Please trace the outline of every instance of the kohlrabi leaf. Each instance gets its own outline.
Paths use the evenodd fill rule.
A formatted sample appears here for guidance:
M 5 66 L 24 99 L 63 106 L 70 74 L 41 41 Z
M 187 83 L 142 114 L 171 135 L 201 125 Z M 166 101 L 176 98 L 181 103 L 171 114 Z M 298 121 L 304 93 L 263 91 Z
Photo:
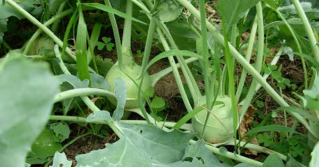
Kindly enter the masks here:
M 0 158 L 1 166 L 8 167 L 14 166 L 17 167 L 25 167 L 25 159 L 27 154 L 31 149 L 32 144 L 43 129 L 49 118 L 54 101 L 54 97 L 58 92 L 58 84 L 56 80 L 49 71 L 49 67 L 44 63 L 34 63 L 23 57 L 6 57 L 0 65 L 0 103 L 1 101 L 0 110 Z
M 319 143 L 318 141 L 314 148 L 311 154 L 312 158 L 309 164 L 309 167 L 315 167 L 319 166 L 319 159 L 317 158 L 319 155 Z
M 96 74 L 90 73 L 91 83 L 91 87 L 94 88 L 104 89 L 109 90 L 111 89 L 109 85 L 106 81 L 104 77 L 98 74 Z
M 302 100 L 304 107 L 308 109 L 314 109 L 317 115 L 318 120 L 319 118 L 319 83 L 319 76 L 318 72 L 314 69 L 313 68 L 314 75 L 314 79 L 312 84 L 311 89 L 307 90 L 303 90 L 304 96 L 304 97 L 299 96 Z
M 61 4 L 66 2 L 69 0 L 48 0 L 49 6 L 49 11 L 50 13 L 54 13 L 61 5 Z
M 183 7 L 179 5 L 179 4 L 174 1 L 170 0 L 157 0 L 157 3 L 156 14 L 162 22 L 169 22 L 174 20 L 182 13 Z
M 89 122 L 108 122 L 112 120 L 112 119 L 109 112 L 107 111 L 97 111 L 99 112 L 91 113 L 86 119 L 86 121 Z
M 124 81 L 120 78 L 116 78 L 115 80 L 114 89 L 114 94 L 117 100 L 117 105 L 116 109 L 113 113 L 113 114 L 112 118 L 116 121 L 118 121 L 123 117 L 124 113 L 125 104 L 126 100 L 126 86 Z
M 204 165 L 202 166 L 219 167 L 226 167 L 227 165 L 222 164 L 206 147 L 204 141 L 200 140 L 201 141 L 198 141 L 194 144 L 189 146 L 186 150 L 183 159 L 192 159 L 192 162 L 199 162 L 197 163 Z M 202 163 L 203 162 L 205 163 Z
M 248 10 L 250 8 L 256 5 L 260 0 L 218 0 L 218 9 L 221 13 L 223 18 L 223 20 L 226 24 L 226 31 L 227 33 L 230 29 L 230 27 L 237 23 L 237 22 L 240 18 L 244 16 L 244 12 Z
M 45 129 L 41 133 L 36 140 L 32 145 L 31 150 L 28 155 L 26 161 L 30 164 L 42 164 L 46 162 L 48 157 L 53 157 L 56 151 L 58 151 L 62 149 L 62 145 L 57 141 L 59 141 L 58 139 L 51 130 Z
M 49 167 L 71 167 L 72 165 L 72 161 L 68 161 L 66 156 L 65 153 L 62 153 L 56 152 L 54 156 L 53 162 L 52 166 Z
M 71 132 L 70 128 L 69 128 L 68 124 L 67 124 L 63 122 L 56 122 L 58 123 L 54 123 L 50 125 L 50 129 L 52 129 L 59 141 L 60 142 L 65 141 L 63 140 L 68 139 Z
M 12 16 L 14 16 L 18 18 L 18 19 L 22 19 L 23 17 L 20 13 L 8 4 L 7 3 L 3 4 L 1 0 L 0 2 L 0 19 L 6 19 Z M 31 12 L 36 8 L 34 0 L 14 0 L 17 4 L 27 11 L 30 12 Z
M 77 167 L 88 166 L 101 166 L 124 167 L 129 166 L 133 167 L 148 166 L 160 166 L 167 167 L 174 163 L 181 161 L 184 154 L 185 149 L 188 145 L 189 140 L 195 135 L 187 133 L 183 133 L 177 130 L 170 132 L 166 132 L 153 126 L 149 125 L 136 125 L 118 124 L 120 129 L 123 133 L 123 135 L 120 140 L 112 144 L 108 144 L 105 149 L 89 152 L 91 153 L 76 156 L 77 163 Z
M 77 77 L 73 75 L 67 74 L 60 74 L 62 75 L 55 76 L 58 80 L 60 85 L 61 84 L 64 82 L 66 82 L 70 84 L 75 88 L 87 88 L 89 84 L 89 81 L 88 80 L 84 80 L 82 81 Z
M 272 8 L 276 10 L 279 6 L 280 5 L 279 1 L 275 0 L 261 0 Z
M 278 155 L 274 154 L 270 154 L 272 155 L 269 155 L 263 163 L 263 167 L 275 167 L 273 166 L 280 167 L 285 167 L 285 166 L 281 159 Z
M 87 34 L 88 32 L 87 27 L 82 10 L 82 9 L 81 5 L 78 6 L 79 12 L 78 10 L 79 15 L 77 28 L 76 41 L 75 48 L 76 46 L 76 58 L 77 62 L 76 62 L 78 70 L 78 75 L 81 81 L 85 80 L 89 80 L 90 82 L 90 78 L 87 60 L 88 60 L 87 55 L 88 52 L 87 47 Z

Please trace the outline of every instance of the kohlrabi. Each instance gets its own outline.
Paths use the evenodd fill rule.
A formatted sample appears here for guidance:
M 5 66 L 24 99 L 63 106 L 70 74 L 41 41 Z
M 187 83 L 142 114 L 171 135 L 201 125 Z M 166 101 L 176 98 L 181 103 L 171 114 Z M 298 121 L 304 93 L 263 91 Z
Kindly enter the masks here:
M 203 139 L 208 142 L 211 143 L 222 143 L 229 140 L 233 137 L 234 130 L 233 129 L 233 118 L 232 114 L 231 101 L 230 97 L 229 97 L 225 95 L 223 96 L 218 96 L 213 107 L 211 111 L 209 111 L 205 108 L 201 106 L 202 110 L 192 118 L 192 123 L 194 131 L 199 133 L 198 136 L 202 136 L 203 134 Z M 210 115 L 207 121 L 206 127 L 204 133 L 203 130 L 205 124 L 207 113 L 211 114 Z M 205 99 L 202 100 L 205 101 Z
M 142 79 L 143 78 L 138 76 L 140 71 L 141 71 L 141 66 L 140 66 L 135 63 L 134 63 L 124 66 L 121 70 L 118 61 L 109 71 L 107 75 L 106 76 L 106 81 L 108 82 L 112 89 L 113 92 L 114 90 L 114 82 L 116 78 L 120 78 L 124 80 L 127 90 L 127 100 L 125 106 L 126 109 L 138 108 L 138 92 L 140 91 L 144 92 L 151 86 L 151 82 L 150 78 L 148 74 L 144 75 L 143 83 L 141 88 L 139 91 L 139 86 L 141 83 Z M 110 99 L 111 102 L 115 105 L 116 105 L 116 101 L 113 100 L 115 99 Z
M 120 39 L 117 25 L 113 14 L 109 13 L 110 19 L 114 33 L 115 40 L 118 60 L 108 72 L 106 76 L 106 80 L 110 85 L 112 90 L 114 90 L 114 84 L 115 79 L 120 78 L 124 81 L 126 86 L 127 92 L 127 98 L 125 108 L 126 109 L 138 108 L 139 104 L 138 102 L 139 92 L 145 92 L 151 85 L 151 81 L 150 77 L 146 72 L 142 77 L 143 68 L 135 63 L 131 51 L 131 40 L 132 22 L 131 18 L 126 18 L 124 24 L 123 36 L 122 40 L 122 44 L 120 44 Z M 126 14 L 132 17 L 132 2 L 127 0 L 126 9 Z M 116 105 L 115 99 L 109 98 L 110 102 Z M 147 59 L 142 61 L 146 63 Z

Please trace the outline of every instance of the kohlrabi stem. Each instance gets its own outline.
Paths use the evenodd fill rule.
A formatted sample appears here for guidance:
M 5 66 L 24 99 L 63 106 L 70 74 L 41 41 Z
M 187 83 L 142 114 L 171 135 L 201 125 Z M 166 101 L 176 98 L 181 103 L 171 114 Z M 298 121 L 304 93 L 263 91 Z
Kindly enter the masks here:
M 206 21 L 206 13 L 205 4 L 204 0 L 199 0 L 200 15 L 201 31 L 201 48 L 202 50 L 200 51 L 203 57 L 203 60 L 201 64 L 203 65 L 203 72 L 205 88 L 206 106 L 206 107 L 208 110 L 209 111 L 212 109 L 213 105 L 211 99 L 211 98 L 215 95 L 211 93 L 210 88 L 211 85 L 209 79 L 210 76 L 208 71 L 209 69 L 209 62 L 210 62 L 208 58 L 207 34 Z M 204 134 L 208 120 L 211 114 L 208 112 L 207 112 L 203 128 L 202 129 L 201 135 L 200 138 L 203 139 L 204 135 Z
M 303 24 L 309 39 L 314 56 L 317 62 L 319 62 L 319 49 L 317 45 L 317 41 L 316 39 L 313 31 L 305 13 L 299 1 L 300 0 L 291 0 L 294 5 L 297 12 Z
M 238 113 L 238 109 L 237 105 L 238 101 L 236 98 L 235 93 L 234 69 L 233 58 L 232 58 L 230 53 L 229 46 L 230 45 L 228 41 L 224 40 L 225 54 L 226 60 L 226 64 L 228 75 L 229 95 L 231 99 L 231 103 L 232 119 L 233 124 L 234 138 L 238 137 L 237 136 L 237 128 L 239 124 Z M 222 21 L 223 35 L 226 40 L 227 38 L 227 30 L 225 20 L 225 18 L 223 14 Z M 235 150 L 237 150 L 237 145 L 235 145 Z M 224 13 L 227 11 L 223 10 L 222 13 Z M 223 4 L 224 0 L 222 3 L 222 5 L 226 5 L 224 4 Z
M 197 84 L 187 64 L 182 56 L 177 54 L 176 57 L 178 61 L 181 65 L 181 69 L 182 71 L 187 84 L 191 95 L 194 101 L 194 103 L 198 103 L 198 102 L 201 98 L 201 94 Z M 178 47 L 175 42 L 169 30 L 166 25 L 161 22 L 157 21 L 159 27 L 160 27 L 167 38 L 169 42 L 171 47 L 174 49 L 178 49 Z M 173 75 L 176 77 L 181 77 L 179 76 L 175 76 L 175 74 Z
M 49 29 L 35 18 L 21 7 L 18 4 L 12 0 L 6 0 L 6 4 L 7 3 L 15 9 L 22 15 L 25 17 L 31 22 L 38 27 L 44 32 L 56 43 L 62 48 L 63 44 L 63 42 Z M 69 48 L 67 48 L 66 51 L 74 60 L 76 60 L 75 56 L 74 56 Z
M 112 28 L 114 36 L 115 41 L 115 45 L 117 53 L 118 60 L 117 60 L 121 65 L 122 63 L 122 51 L 121 40 L 120 36 L 119 31 L 115 17 L 113 13 L 108 13 Z M 112 7 L 111 6 L 111 5 L 109 1 L 110 0 L 104 0 L 106 6 Z M 121 69 L 121 66 L 120 67 Z
M 182 98 L 185 106 L 188 112 L 192 111 L 193 110 L 191 105 L 188 99 L 185 89 L 184 89 L 182 81 L 177 68 L 176 63 L 173 56 L 169 56 L 171 57 L 168 57 L 170 65 L 171 65 L 174 76 Z M 166 41 L 164 36 L 159 28 L 155 28 L 157 29 L 157 33 L 159 36 L 161 42 L 165 50 L 170 50 L 170 48 L 167 42 Z
M 138 78 L 142 77 L 142 72 L 143 74 L 144 70 L 146 70 L 147 63 L 149 62 L 150 53 L 152 48 L 152 44 L 156 25 L 155 26 L 155 22 L 153 18 L 150 18 L 150 22 L 149 26 L 148 31 L 146 42 L 144 50 L 143 59 L 141 67 L 142 70 L 140 72 L 138 76 Z
M 202 65 L 203 63 L 203 72 L 205 88 L 206 98 L 206 108 L 209 110 L 213 109 L 212 108 L 212 104 L 211 97 L 214 96 L 209 93 L 211 93 L 210 88 L 210 84 L 209 77 L 210 79 L 209 72 L 208 73 L 210 64 L 209 66 L 208 51 L 207 35 L 206 20 L 206 13 L 205 4 L 204 0 L 199 0 L 200 12 L 201 33 L 201 40 L 202 48 L 201 52 L 203 57 Z M 207 118 L 210 115 L 208 111 L 208 115 Z M 203 132 L 202 134 L 204 134 Z
M 173 70 L 173 68 L 172 67 L 168 67 L 164 69 L 159 72 L 156 73 L 150 76 L 151 78 L 152 84 L 150 85 L 155 86 L 156 83 L 164 76 L 172 72 Z M 189 58 L 185 60 L 185 64 L 186 62 L 187 64 L 198 60 L 198 58 L 192 57 L 193 58 Z M 180 63 L 177 63 L 176 66 L 178 68 L 181 66 Z
M 243 56 L 231 45 L 229 45 L 231 54 L 246 70 L 247 71 L 249 71 L 252 76 L 262 85 L 267 92 L 279 105 L 284 106 L 289 106 L 289 104 L 282 98 L 278 94 L 267 82 L 254 68 L 253 66 L 249 64 L 249 62 L 245 60 Z M 176 0 L 185 7 L 198 19 L 200 19 L 200 15 L 196 8 L 188 1 L 186 0 Z M 215 27 L 208 21 L 206 21 L 207 27 L 209 31 L 211 31 L 215 38 L 222 44 L 224 44 L 224 39 L 223 37 Z M 291 113 L 292 117 L 293 116 L 301 122 L 306 128 L 310 130 L 312 134 L 316 134 L 311 129 L 308 123 L 305 118 L 296 113 Z
M 287 160 L 287 156 L 284 155 L 273 150 L 260 146 L 249 143 L 242 142 L 238 142 L 240 141 L 236 139 L 237 141 L 236 143 L 240 144 L 241 147 L 249 149 L 255 150 L 259 152 L 265 153 L 270 155 L 271 154 L 276 154 L 283 160 Z M 233 140 L 229 140 L 225 145 L 235 145 L 235 142 Z
M 245 58 L 247 62 L 248 61 L 251 59 L 252 52 L 254 45 L 256 35 L 257 25 L 257 16 L 256 16 L 253 23 L 250 34 L 248 45 Z M 246 81 L 247 71 L 244 69 L 243 68 L 239 83 L 237 87 L 236 98 L 239 100 L 241 96 L 242 90 Z
M 218 155 L 220 155 L 237 161 L 242 162 L 253 165 L 257 166 L 261 166 L 264 164 L 260 162 L 246 157 L 242 156 L 238 154 L 234 154 L 233 152 L 225 151 L 221 151 L 220 148 L 217 148 L 209 144 L 205 144 L 206 148 L 213 152 L 214 153 Z M 190 140 L 189 142 L 190 144 L 194 144 L 197 142 L 194 140 Z
M 257 3 L 256 7 L 257 15 L 256 15 L 258 31 L 257 52 L 257 59 L 255 64 L 255 68 L 258 73 L 260 73 L 262 66 L 264 58 L 264 32 L 263 17 L 261 3 Z M 242 117 L 246 112 L 255 94 L 257 93 L 256 88 L 258 84 L 258 83 L 255 78 L 254 78 L 249 89 L 248 93 L 242 106 L 239 113 L 240 113 Z
M 123 68 L 123 67 L 133 63 L 135 63 L 131 52 L 131 42 L 132 24 L 132 20 L 130 19 L 125 19 L 124 24 L 122 42 L 122 57 L 116 56 L 119 58 L 117 59 L 122 59 L 122 62 L 119 61 L 119 65 L 122 70 Z M 132 16 L 133 6 L 131 1 L 129 0 L 127 1 L 126 2 L 126 14 Z
M 74 9 L 69 9 L 54 16 L 43 24 L 47 27 L 53 23 L 58 22 L 56 21 L 70 14 L 72 14 L 73 10 Z M 23 54 L 26 55 L 27 55 L 32 45 L 42 32 L 41 28 L 40 30 L 39 28 L 32 36 L 27 43 L 23 51 Z
M 274 10 L 282 20 L 287 27 L 291 34 L 296 44 L 298 52 L 303 53 L 299 42 L 297 37 L 294 31 L 287 21 L 278 9 L 274 9 L 270 7 L 270 8 Z M 305 89 L 309 88 L 308 87 L 308 75 L 306 67 L 306 63 L 305 62 L 304 57 L 300 56 L 302 64 L 304 76 L 304 81 Z
M 54 99 L 54 102 L 58 102 L 69 98 L 72 98 L 80 96 L 96 95 L 103 96 L 110 96 L 115 97 L 113 92 L 108 91 L 103 89 L 91 88 L 76 88 L 78 89 L 73 89 L 65 91 L 62 92 L 56 95 Z
M 59 61 L 58 62 L 59 65 L 64 74 L 68 74 L 71 75 L 71 74 L 65 65 L 61 57 L 61 54 L 57 45 L 56 46 L 55 44 L 54 49 L 55 54 Z M 94 112 L 100 111 L 101 110 L 97 107 L 95 105 L 87 96 L 80 96 L 84 103 Z
M 55 32 L 57 31 L 59 25 L 59 21 L 57 20 L 55 20 L 54 24 L 52 26 L 52 31 Z M 63 12 L 63 10 L 65 6 L 66 2 L 63 2 L 59 7 L 58 12 L 57 10 L 57 14 L 61 14 L 59 13 Z
M 73 122 L 87 123 L 86 119 L 85 117 L 69 116 L 59 116 L 53 115 L 49 117 L 49 120 L 68 121 Z M 110 126 L 110 127 L 114 132 L 117 136 L 121 138 L 122 137 L 122 133 L 119 129 L 119 128 L 115 126 L 116 125 L 111 122 L 105 121 L 96 121 L 93 123 L 100 124 L 106 124 Z

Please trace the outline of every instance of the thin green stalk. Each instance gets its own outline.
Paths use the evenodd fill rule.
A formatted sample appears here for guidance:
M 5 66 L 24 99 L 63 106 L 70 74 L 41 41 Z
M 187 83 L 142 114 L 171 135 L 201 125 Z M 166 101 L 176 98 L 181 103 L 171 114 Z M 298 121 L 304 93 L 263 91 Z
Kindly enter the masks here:
M 258 28 L 258 38 L 257 45 L 258 43 L 257 50 L 257 59 L 255 65 L 255 67 L 256 71 L 260 73 L 262 67 L 264 56 L 263 58 L 264 50 L 264 32 L 263 19 L 261 3 L 258 3 L 256 6 L 257 14 L 256 16 Z M 243 104 L 239 112 L 241 115 L 242 116 L 245 114 L 254 96 L 257 92 L 256 90 L 255 92 L 258 83 L 255 78 L 254 78 L 252 82 Z M 240 117 L 240 121 L 242 118 L 243 117 Z
M 118 60 L 122 59 L 119 62 L 119 65 L 122 70 L 124 66 L 130 65 L 133 63 L 135 63 L 131 52 L 131 40 L 132 24 L 132 20 L 130 19 L 125 19 L 124 24 L 122 42 L 122 53 L 121 58 L 119 55 L 117 56 Z M 131 16 L 133 11 L 133 6 L 131 1 L 126 1 L 126 14 Z
M 303 24 L 307 34 L 309 41 L 310 41 L 312 50 L 315 58 L 318 63 L 319 61 L 319 49 L 317 45 L 317 41 L 315 37 L 314 33 L 311 27 L 309 20 L 308 20 L 306 15 L 299 1 L 300 0 L 291 0 L 294 5 L 299 16 Z
M 115 41 L 115 45 L 117 53 L 117 56 L 120 58 L 122 58 L 122 51 L 121 40 L 119 31 L 118 27 L 115 17 L 116 16 L 112 13 L 108 13 L 112 28 Z M 109 1 L 110 0 L 104 0 L 106 6 L 112 7 Z M 122 64 L 122 59 L 118 59 L 119 63 Z
M 200 0 L 199 3 L 200 9 L 200 13 L 201 33 L 201 42 L 202 48 L 201 52 L 203 56 L 203 62 L 202 60 L 204 79 L 206 98 L 206 107 L 208 110 L 209 111 L 212 109 L 213 105 L 211 99 L 211 97 L 215 94 L 211 94 L 210 88 L 209 75 L 209 71 L 208 73 L 209 67 L 208 50 L 207 37 L 206 18 L 206 13 L 205 4 L 204 0 Z M 208 120 L 211 114 L 208 112 L 207 112 L 204 124 L 200 138 L 203 139 L 204 135 L 204 134 Z
M 290 32 L 290 33 L 292 36 L 296 44 L 298 52 L 303 53 L 299 42 L 297 37 L 294 31 L 287 21 L 278 9 L 276 9 L 270 8 L 273 9 L 275 11 L 282 20 L 287 27 Z M 305 89 L 309 88 L 308 87 L 308 76 L 306 64 L 304 58 L 305 57 L 301 57 L 301 60 L 303 69 L 304 77 L 304 81 Z
M 171 65 L 174 76 L 182 98 L 185 106 L 188 112 L 192 111 L 193 110 L 187 96 L 185 89 L 184 89 L 182 81 L 177 68 L 176 63 L 173 57 L 171 56 L 169 57 L 168 57 L 170 65 Z M 165 50 L 170 50 L 170 48 L 164 37 L 164 36 L 159 28 L 156 28 L 161 42 Z
M 247 71 L 249 71 L 252 76 L 263 86 L 266 91 L 279 105 L 284 106 L 289 106 L 289 104 L 282 98 L 278 95 L 278 94 L 267 82 L 254 68 L 253 66 L 249 64 L 249 62 L 245 60 L 243 56 L 231 45 L 229 45 L 231 54 L 246 70 Z M 200 19 L 200 15 L 196 8 L 189 2 L 186 0 L 176 0 L 185 7 L 198 19 Z M 207 27 L 209 31 L 211 31 L 215 38 L 222 44 L 224 44 L 224 39 L 223 37 L 215 27 L 208 21 L 206 21 Z M 291 113 L 292 117 L 293 116 L 297 119 L 308 129 L 309 129 L 312 134 L 315 134 L 311 128 L 308 123 L 303 117 L 296 113 Z
M 152 83 L 151 85 L 153 86 L 164 76 L 172 72 L 173 70 L 173 68 L 172 67 L 168 67 L 164 69 L 159 72 L 156 73 L 150 76 L 151 78 Z M 191 57 L 193 58 L 189 58 L 185 60 L 185 64 L 186 62 L 187 64 L 198 60 L 198 58 Z M 180 68 L 181 64 L 179 63 L 177 63 L 176 66 L 178 68 Z
M 74 143 L 81 138 L 93 133 L 89 132 L 88 132 L 83 134 L 82 134 L 76 137 L 63 146 L 58 152 L 62 152 L 64 150 L 69 146 Z M 50 161 L 47 162 L 44 166 L 44 167 L 48 167 L 52 162 L 53 160 L 53 156 Z
M 87 123 L 86 119 L 85 117 L 69 116 L 61 116 L 53 115 L 49 117 L 49 120 L 63 121 L 78 122 L 83 123 Z M 93 123 L 100 124 L 106 124 L 110 126 L 110 127 L 119 138 L 123 137 L 122 136 L 122 133 L 119 128 L 114 124 L 117 122 L 101 121 L 96 121 Z
M 228 40 L 227 42 L 225 39 L 224 44 L 225 50 L 226 64 L 228 75 L 229 83 L 228 81 L 229 87 L 229 94 L 231 99 L 233 123 L 234 138 L 238 137 L 237 136 L 237 127 L 239 123 L 238 114 L 237 100 L 235 94 L 234 75 L 233 61 L 231 56 L 230 53 Z M 224 38 L 227 39 L 227 35 L 226 26 L 224 19 L 223 17 L 222 25 Z M 235 145 L 235 150 L 237 150 L 237 145 Z M 221 11 L 224 13 L 227 11 Z M 221 4 L 223 5 L 225 4 Z M 225 83 L 227 83 L 226 81 Z
M 155 29 L 156 25 L 154 19 L 152 18 L 151 17 L 150 22 L 147 36 L 144 52 L 143 59 L 141 67 L 143 69 L 140 71 L 140 75 L 139 73 L 138 78 L 142 77 L 142 74 L 146 69 L 147 64 L 149 61 L 150 54 L 152 47 Z
M 178 55 L 176 55 L 176 57 L 178 61 L 181 65 L 181 69 L 183 73 L 185 79 L 195 104 L 199 102 L 201 98 L 201 94 L 196 82 L 187 64 L 182 56 Z M 166 25 L 161 22 L 157 21 L 158 25 L 166 36 L 170 44 L 173 49 L 178 49 L 178 47 L 175 42 L 171 34 Z M 176 77 L 175 74 L 174 76 Z M 176 76 L 179 77 L 181 76 Z
M 61 47 L 63 46 L 63 42 L 49 29 L 35 18 L 21 7 L 18 4 L 12 0 L 6 0 L 6 4 L 7 3 L 11 6 L 22 15 L 28 19 L 31 22 L 38 27 L 44 32 L 56 43 Z M 67 48 L 66 51 L 74 60 L 76 60 L 75 56 L 74 56 L 69 48 Z
M 71 74 L 65 65 L 61 57 L 61 54 L 57 45 L 54 46 L 54 51 L 59 61 L 58 62 L 59 65 L 64 74 L 68 74 L 71 75 Z M 97 107 L 95 105 L 87 96 L 80 96 L 81 98 L 88 107 L 94 112 L 100 111 L 101 110 Z
M 257 166 L 261 166 L 264 164 L 260 162 L 243 156 L 236 154 L 232 153 L 234 152 L 225 151 L 221 151 L 220 148 L 217 148 L 209 144 L 207 144 L 205 145 L 207 149 L 208 149 L 214 153 L 218 155 L 220 155 L 237 161 L 242 162 L 253 165 Z M 189 142 L 190 144 L 194 144 L 197 142 L 194 140 L 190 140 Z
M 254 47 L 255 37 L 256 37 L 257 25 L 257 15 L 254 20 L 254 22 L 251 29 L 248 45 L 245 58 L 247 62 L 248 61 L 251 59 L 252 51 Z M 246 81 L 247 71 L 244 69 L 243 68 L 239 83 L 237 87 L 236 97 L 238 100 L 241 96 L 242 90 Z
M 50 25 L 56 22 L 60 19 L 68 15 L 73 13 L 73 9 L 69 9 L 54 16 L 50 19 L 44 23 L 44 26 L 48 27 Z M 23 54 L 26 55 L 27 55 L 32 45 L 42 32 L 41 28 L 40 30 L 39 28 L 32 36 L 27 43 L 24 49 Z
M 59 26 L 59 21 L 57 20 L 55 20 L 54 24 L 52 26 L 52 31 L 55 32 L 56 32 Z M 56 15 L 57 15 L 61 13 L 62 13 L 65 6 L 66 2 L 63 2 L 59 7 L 59 8 Z
M 206 96 L 206 108 L 209 110 L 211 110 L 212 106 L 211 96 L 210 92 L 209 71 L 208 73 L 209 67 L 208 50 L 207 36 L 206 19 L 206 15 L 205 2 L 204 0 L 200 0 L 199 3 L 200 9 L 200 13 L 201 31 L 201 36 L 202 50 L 201 50 L 203 57 L 203 63 L 204 67 L 203 68 L 204 80 Z M 209 113 L 208 115 L 210 115 Z
M 78 89 L 73 89 L 65 91 L 64 91 L 60 93 L 55 96 L 54 101 L 55 103 L 64 100 L 80 96 L 97 95 L 101 96 L 105 96 L 109 97 L 110 96 L 115 97 L 113 92 L 108 91 L 106 90 L 94 88 L 76 88 Z

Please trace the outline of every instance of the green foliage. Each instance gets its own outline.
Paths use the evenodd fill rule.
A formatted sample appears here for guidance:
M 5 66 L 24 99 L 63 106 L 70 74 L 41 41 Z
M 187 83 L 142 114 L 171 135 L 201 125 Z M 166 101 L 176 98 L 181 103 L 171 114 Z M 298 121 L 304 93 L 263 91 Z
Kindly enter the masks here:
M 45 129 L 41 133 L 36 140 L 32 145 L 31 150 L 27 157 L 26 161 L 30 164 L 42 164 L 48 161 L 47 160 L 47 159 L 54 156 L 55 152 L 59 151 L 62 149 L 62 145 L 60 143 L 59 139 L 51 130 Z
M 260 0 L 239 0 L 235 1 L 231 0 L 219 0 L 218 3 L 218 8 L 223 14 L 223 18 L 225 18 L 226 28 L 226 32 L 229 32 L 231 26 L 232 26 L 237 23 L 240 18 L 243 17 L 244 12 L 246 11 L 257 4 Z
M 63 142 L 66 139 L 68 139 L 71 132 L 69 127 L 68 124 L 59 122 L 60 123 L 54 123 L 50 125 L 50 129 L 53 130 L 54 133 L 57 138 L 58 138 L 59 142 Z
M 183 7 L 181 6 L 177 3 L 173 1 L 169 0 L 156 0 L 155 3 L 156 8 L 155 11 L 156 11 L 155 13 L 159 18 L 162 22 L 169 22 L 175 20 L 182 12 Z
M 111 39 L 112 38 L 102 37 L 102 41 L 104 42 L 99 42 L 98 40 L 97 44 L 98 50 L 101 50 L 105 47 L 107 51 L 111 51 L 115 45 L 113 45 L 115 44 L 111 42 L 110 43 Z
M 41 132 L 48 120 L 53 104 L 53 96 L 58 93 L 58 88 L 56 80 L 49 71 L 47 66 L 43 63 L 33 63 L 22 57 L 8 54 L 10 55 L 0 62 L 0 88 L 1 92 L 0 97 L 1 102 L 0 109 L 1 116 L 0 119 L 0 160 L 5 167 L 14 166 L 20 167 L 24 166 L 26 154 L 31 150 L 30 146 Z

